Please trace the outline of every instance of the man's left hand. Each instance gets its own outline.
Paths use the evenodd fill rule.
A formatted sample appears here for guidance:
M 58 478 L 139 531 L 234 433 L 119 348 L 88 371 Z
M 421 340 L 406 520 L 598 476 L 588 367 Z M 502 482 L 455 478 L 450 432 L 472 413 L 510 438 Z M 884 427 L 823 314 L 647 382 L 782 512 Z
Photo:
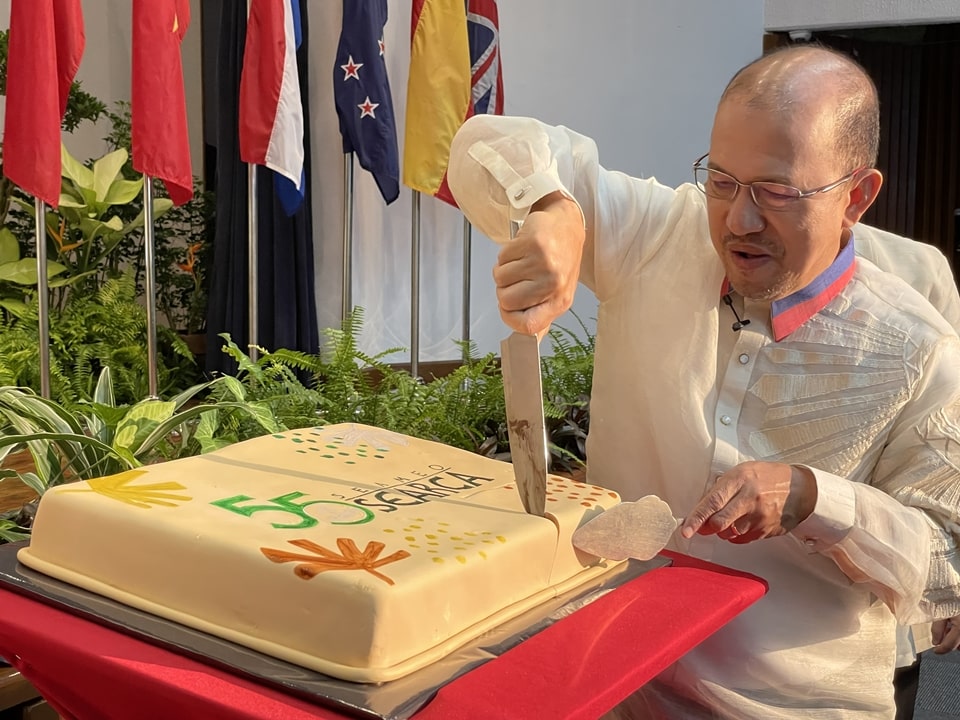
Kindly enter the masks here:
M 764 538 L 782 535 L 790 531 L 813 511 L 817 497 L 816 481 L 812 473 L 804 468 L 778 463 L 751 461 L 740 464 L 721 475 L 683 522 L 681 534 L 688 539 L 696 533 L 704 535 L 717 534 L 720 538 L 741 544 Z
M 934 652 L 938 654 L 944 654 L 956 649 L 960 648 L 960 615 L 955 617 L 943 620 L 934 621 L 932 625 L 932 637 L 934 644 Z

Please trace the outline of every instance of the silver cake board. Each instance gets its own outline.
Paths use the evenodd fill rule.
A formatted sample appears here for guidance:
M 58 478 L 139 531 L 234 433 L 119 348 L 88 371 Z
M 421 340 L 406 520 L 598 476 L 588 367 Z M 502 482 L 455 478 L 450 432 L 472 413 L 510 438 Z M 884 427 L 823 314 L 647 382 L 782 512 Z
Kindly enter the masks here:
M 27 542 L 0 545 L 0 586 L 104 626 L 350 716 L 383 720 L 407 720 L 428 703 L 440 688 L 474 668 L 497 657 L 516 645 L 604 594 L 649 571 L 670 564 L 669 558 L 658 556 L 644 562 L 633 560 L 586 584 L 534 608 L 465 645 L 443 659 L 397 680 L 379 684 L 354 683 L 334 678 L 117 602 L 52 578 L 26 567 L 17 561 L 16 554 Z

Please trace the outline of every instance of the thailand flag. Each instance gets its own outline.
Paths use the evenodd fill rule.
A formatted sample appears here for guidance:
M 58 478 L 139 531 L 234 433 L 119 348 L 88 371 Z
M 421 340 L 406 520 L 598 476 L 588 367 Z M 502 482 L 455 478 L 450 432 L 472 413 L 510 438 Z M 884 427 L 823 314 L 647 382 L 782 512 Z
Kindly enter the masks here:
M 240 83 L 239 116 L 240 157 L 244 162 L 267 166 L 277 174 L 278 195 L 288 214 L 293 214 L 302 201 L 305 192 L 303 135 L 304 123 L 296 54 L 301 40 L 299 0 L 251 0 Z
M 468 5 L 467 26 L 471 65 L 471 86 L 472 114 L 492 114 L 501 115 L 503 111 L 503 88 L 499 46 L 498 14 L 496 0 L 469 0 Z

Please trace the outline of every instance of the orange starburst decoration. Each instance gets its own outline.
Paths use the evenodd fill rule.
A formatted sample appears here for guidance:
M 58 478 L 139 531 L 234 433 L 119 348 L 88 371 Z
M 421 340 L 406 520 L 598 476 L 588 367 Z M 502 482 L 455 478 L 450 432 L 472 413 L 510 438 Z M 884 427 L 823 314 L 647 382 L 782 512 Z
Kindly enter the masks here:
M 309 540 L 304 539 L 290 540 L 290 544 L 314 554 L 307 555 L 269 548 L 261 548 L 261 552 L 274 563 L 300 562 L 293 570 L 298 577 L 308 580 L 323 572 L 331 570 L 363 570 L 386 582 L 390 585 L 395 584 L 392 579 L 376 570 L 384 565 L 409 557 L 410 553 L 404 550 L 400 550 L 380 559 L 380 554 L 385 548 L 385 544 L 378 541 L 369 541 L 362 553 L 352 539 L 338 538 L 336 542 L 340 552 L 335 552 Z

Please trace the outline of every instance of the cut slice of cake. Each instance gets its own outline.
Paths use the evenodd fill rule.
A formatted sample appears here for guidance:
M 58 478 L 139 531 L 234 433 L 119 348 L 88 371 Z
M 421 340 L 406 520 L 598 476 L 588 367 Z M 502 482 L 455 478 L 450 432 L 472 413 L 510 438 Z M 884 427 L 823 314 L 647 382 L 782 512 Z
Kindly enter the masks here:
M 337 425 L 286 432 L 239 443 L 209 454 L 144 467 L 108 477 L 48 489 L 40 504 L 30 544 L 17 557 L 30 568 L 118 601 L 297 664 L 349 681 L 380 682 L 397 678 L 433 662 L 494 627 L 540 603 L 604 573 L 612 566 L 575 550 L 570 539 L 575 528 L 620 500 L 614 492 L 555 476 L 548 478 L 546 518 L 524 513 L 510 465 L 447 446 L 361 425 Z

